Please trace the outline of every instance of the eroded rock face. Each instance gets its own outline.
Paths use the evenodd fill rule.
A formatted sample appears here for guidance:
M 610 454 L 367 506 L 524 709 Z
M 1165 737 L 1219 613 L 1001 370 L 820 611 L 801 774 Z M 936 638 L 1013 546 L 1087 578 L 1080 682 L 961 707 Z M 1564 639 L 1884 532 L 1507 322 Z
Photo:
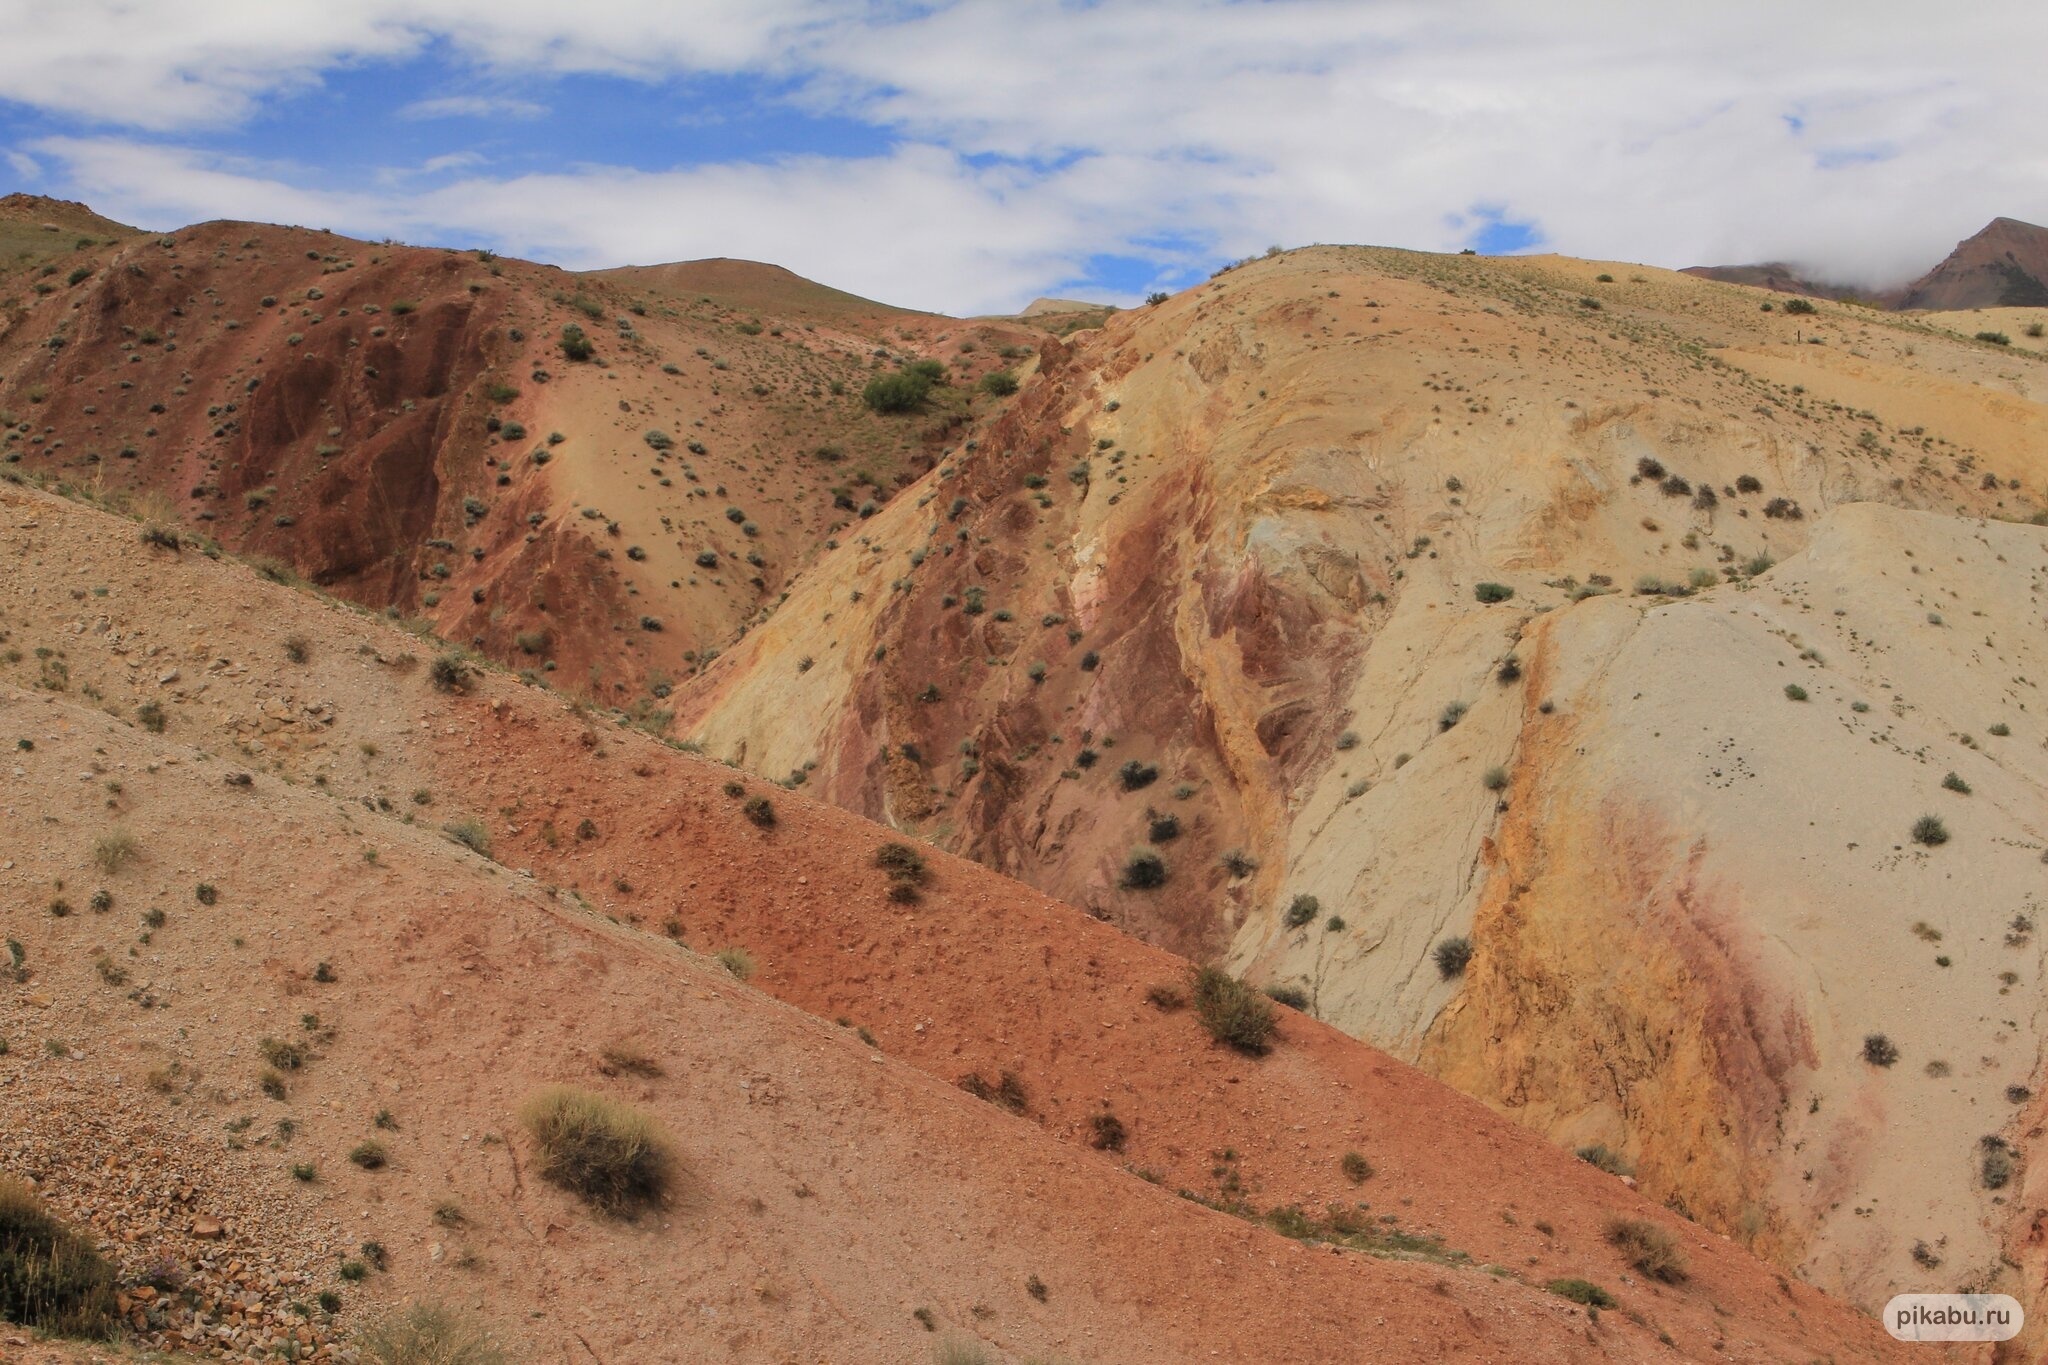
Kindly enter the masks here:
M 684 696 L 678 729 L 769 773 L 805 764 L 831 799 L 927 834 L 1181 952 L 1221 954 L 1258 980 L 1302 990 L 1319 1016 L 1414 1059 L 1562 1142 L 1620 1151 L 1649 1194 L 1871 1303 L 1926 1275 L 1911 1246 L 1944 1238 L 1951 1264 L 1993 1265 L 2008 1209 L 1973 1184 L 1972 1146 L 2039 1056 L 2032 1031 L 1995 1025 L 1973 1045 L 1975 1111 L 1907 1063 L 1885 1072 L 1859 1060 L 1865 1033 L 1902 1030 L 1893 1007 L 1952 1024 L 1919 1047 L 1964 1053 L 1945 1004 L 1962 978 L 1909 930 L 1950 909 L 1955 869 L 1907 838 L 1948 763 L 1991 759 L 2013 784 L 1991 811 L 1971 940 L 1998 943 L 2048 831 L 2022 813 L 2045 786 L 2034 746 L 1984 747 L 1993 716 L 2023 732 L 2041 531 L 1976 519 L 2025 520 L 2042 504 L 2043 385 L 2010 395 L 1979 350 L 1895 332 L 1881 316 L 1833 307 L 1798 322 L 1758 311 L 1752 293 L 1654 271 L 1611 285 L 1575 261 L 1459 262 L 1329 247 L 1250 267 L 1073 341 L 998 424 L 871 524 L 868 553 L 827 558 L 766 630 L 724 658 Z M 1146 844 L 1166 862 L 1163 887 L 1122 886 L 1125 858 Z M 1972 978 L 1971 1009 L 2000 1018 L 2001 969 L 1992 959 Z M 1459 935 L 1476 944 L 1464 977 L 1445 979 L 1432 950 Z M 1829 821 L 1815 813 L 1845 771 L 1857 797 Z M 847 663 L 795 674 L 788 657 L 830 651 Z M 1910 1217 L 1884 1189 L 1911 1188 L 1931 1201 Z M 1318 907 L 1297 925 L 1284 912 L 1299 894 Z M 1128 761 L 1158 775 L 1128 786 Z

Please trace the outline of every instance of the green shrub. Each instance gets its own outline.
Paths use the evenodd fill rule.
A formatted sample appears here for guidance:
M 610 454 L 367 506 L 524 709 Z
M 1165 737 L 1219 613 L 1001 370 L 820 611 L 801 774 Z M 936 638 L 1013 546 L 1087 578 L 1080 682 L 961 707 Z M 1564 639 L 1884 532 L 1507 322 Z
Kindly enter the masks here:
M 1972 789 L 1968 783 L 1957 773 L 1949 771 L 1942 780 L 1941 786 L 1946 790 L 1966 795 L 1971 793 Z
M 1502 790 L 1509 784 L 1509 776 L 1506 769 L 1500 766 L 1496 766 L 1488 768 L 1482 778 L 1483 785 L 1487 790 L 1497 792 Z
M 1634 1167 L 1621 1155 L 1601 1143 L 1577 1148 L 1576 1153 L 1578 1158 L 1611 1175 L 1625 1177 L 1634 1175 Z
M 1575 1278 L 1561 1278 L 1548 1281 L 1544 1287 L 1552 1293 L 1589 1307 L 1605 1309 L 1614 1307 L 1617 1301 L 1608 1291 L 1587 1280 Z
M 436 657 L 429 668 L 429 680 L 436 690 L 447 692 L 461 691 L 465 688 L 470 674 L 470 668 L 460 656 L 452 652 L 447 652 Z
M 1800 686 L 1796 684 L 1787 684 L 1784 689 L 1784 695 L 1790 700 L 1797 702 L 1803 702 L 1808 700 L 1808 693 Z
M 1320 909 L 1319 899 L 1315 895 L 1305 894 L 1298 894 L 1292 900 L 1283 915 L 1285 925 L 1290 928 L 1297 928 L 1307 924 L 1315 918 Z
M 2004 1139 L 1995 1135 L 1988 1135 L 1980 1140 L 1980 1177 L 1985 1188 L 1993 1190 L 2001 1189 L 2009 1183 L 2015 1171 L 2015 1163 L 2009 1146 Z
M 737 947 L 727 947 L 720 950 L 715 956 L 715 960 L 737 979 L 743 981 L 750 979 L 756 969 L 753 957 L 745 949 Z
M 1354 1184 L 1361 1184 L 1374 1174 L 1374 1169 L 1368 1159 L 1357 1151 L 1347 1151 L 1340 1159 L 1340 1169 L 1347 1180 Z
M 653 1119 L 628 1106 L 574 1086 L 554 1086 L 538 1092 L 522 1108 L 519 1118 L 535 1142 L 542 1177 L 580 1197 L 602 1213 L 627 1214 L 661 1199 L 672 1178 L 674 1161 L 667 1137 Z
M 1280 984 L 1270 984 L 1263 989 L 1268 998 L 1279 1004 L 1304 1012 L 1309 1009 L 1310 1000 L 1306 991 L 1299 986 Z
M 564 326 L 558 344 L 565 358 L 572 362 L 585 362 L 590 360 L 594 354 L 594 345 L 580 326 L 572 323 Z
M 875 376 L 864 386 L 862 398 L 868 408 L 879 413 L 902 413 L 914 411 L 922 407 L 926 401 L 933 383 L 932 378 L 921 371 L 909 368 Z
M 363 1365 L 505 1365 L 509 1357 L 493 1343 L 483 1327 L 467 1315 L 437 1304 L 417 1303 L 372 1322 L 355 1333 L 351 1341 Z
M 1447 980 L 1463 976 L 1473 954 L 1473 945 L 1468 936 L 1452 936 L 1439 941 L 1432 950 L 1432 957 L 1442 977 Z
M 1937 816 L 1929 814 L 1922 817 L 1916 821 L 1912 828 L 1911 834 L 1914 841 L 1928 847 L 1935 847 L 1947 842 L 1950 836 L 1943 821 Z
M 1206 966 L 1194 970 L 1191 996 L 1200 1022 L 1215 1039 L 1247 1053 L 1258 1054 L 1265 1052 L 1277 1021 L 1271 1001 L 1245 982 L 1218 967 Z
M 922 883 L 928 875 L 927 865 L 922 855 L 910 845 L 894 841 L 883 844 L 877 851 L 874 860 L 875 866 L 883 870 L 892 880 L 913 884 Z
M 1127 857 L 1120 878 L 1120 885 L 1126 889 L 1149 890 L 1164 885 L 1168 878 L 1166 865 L 1156 850 L 1149 848 L 1136 848 Z
M 747 819 L 758 827 L 767 828 L 775 826 L 777 818 L 771 801 L 766 796 L 756 795 L 748 798 L 743 804 L 742 810 Z
M 114 1271 L 86 1238 L 56 1219 L 25 1182 L 0 1174 L 0 1319 L 64 1336 L 106 1337 L 115 1324 Z
M 1817 311 L 1815 306 L 1810 300 L 1797 296 L 1786 299 L 1783 306 L 1783 311 L 1790 315 L 1814 315 Z
M 1002 397 L 1015 394 L 1020 386 L 1015 372 L 1007 370 L 996 370 L 985 374 L 980 381 L 979 386 L 982 391 L 992 396 Z
M 1883 1068 L 1889 1068 L 1899 1060 L 1900 1054 L 1896 1045 L 1883 1033 L 1874 1033 L 1866 1036 L 1860 1053 L 1867 1064 Z
M 1477 584 L 1475 588 L 1475 598 L 1483 604 L 1493 604 L 1508 601 L 1516 594 L 1513 587 L 1496 582 L 1487 581 Z
M 1688 1273 L 1675 1238 L 1666 1230 L 1654 1223 L 1640 1219 L 1616 1219 L 1607 1228 L 1607 1238 L 1638 1271 L 1651 1278 L 1670 1284 L 1682 1283 L 1687 1277 Z
M 1976 332 L 1974 339 L 1980 341 L 2001 346 L 2010 346 L 2010 337 L 2003 332 L 1987 330 Z
M 349 1152 L 348 1157 L 352 1163 L 365 1170 L 378 1170 L 388 1164 L 388 1151 L 382 1144 L 372 1139 L 359 1144 Z

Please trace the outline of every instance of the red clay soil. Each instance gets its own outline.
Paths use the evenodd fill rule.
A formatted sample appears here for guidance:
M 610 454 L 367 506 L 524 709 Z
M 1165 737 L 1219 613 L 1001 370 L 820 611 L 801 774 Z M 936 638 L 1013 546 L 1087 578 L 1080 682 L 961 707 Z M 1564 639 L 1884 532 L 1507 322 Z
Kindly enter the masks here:
M 602 917 L 552 928 L 540 955 L 471 916 L 407 918 L 404 987 L 390 1003 L 364 996 L 361 1008 L 408 1009 L 472 955 L 483 980 L 502 981 L 501 1036 L 453 1067 L 509 1103 L 511 1076 L 539 1078 L 572 1043 L 665 1017 L 664 930 L 705 951 L 740 946 L 759 964 L 751 984 L 825 1020 L 804 1057 L 854 1055 L 853 1029 L 870 1030 L 881 1057 L 926 1074 L 899 1082 L 947 1117 L 912 1149 L 963 1184 L 924 1203 L 986 1256 L 1015 1221 L 976 1181 L 1024 1194 L 1052 1176 L 995 1176 L 1046 1135 L 1058 1141 L 1050 1165 L 1087 1185 L 1023 1226 L 1080 1239 L 1057 1253 L 1094 1266 L 1123 1311 L 1245 1312 L 1223 1359 L 1487 1359 L 1446 1338 L 1441 1304 L 1402 1298 L 1445 1281 L 1451 1298 L 1576 1276 L 1607 1286 L 1624 1305 L 1560 1360 L 1613 1350 L 1628 1358 L 1696 1359 L 1892 1359 L 1895 1348 L 1871 1320 L 1767 1268 L 1737 1246 L 1641 1199 L 1623 1184 L 1372 1048 L 1287 1010 L 1270 1053 L 1254 1058 L 1212 1042 L 1189 1012 L 1148 1003 L 1151 987 L 1184 982 L 1189 964 L 976 865 L 927 849 L 931 875 L 918 904 L 895 903 L 873 856 L 891 831 L 674 749 L 501 674 L 481 674 L 461 693 L 436 692 L 411 657 L 419 641 L 226 564 L 140 546 L 134 525 L 39 493 L 0 487 L 0 611 L 15 646 L 58 640 L 73 694 L 91 686 L 116 713 L 163 698 L 173 738 L 319 784 L 362 826 L 406 838 L 404 792 L 430 792 L 432 820 L 482 814 L 499 863 L 578 891 Z M 1301 1244 L 1171 1196 L 1177 1190 L 1254 1212 L 1362 1202 L 1437 1263 L 1417 1267 L 1299 1250 Z M 1655 1221 L 1680 1241 L 1691 1275 L 1674 1286 L 1641 1277 L 1606 1240 L 1621 1217 Z M 388 927 L 344 914 L 320 930 L 373 959 Z M 1021 1118 L 953 1088 L 971 1074 L 998 1088 L 1005 1072 L 1022 1088 Z M 1229 1254 L 1156 1259 L 1188 1217 Z M 370 1069 L 394 1076 L 442 1047 L 438 1024 Z M 1386 1354 L 1361 1334 L 1357 1310 L 1384 1317 L 1403 1347 Z M 1121 1154 L 1092 1149 L 1105 1110 L 1127 1134 Z M 695 1016 L 671 1022 L 678 1041 L 726 1026 Z M 748 820 L 744 795 L 772 800 L 772 826 Z M 28 686 L 40 663 L 25 655 L 0 680 Z M 1374 1173 L 1354 1186 L 1339 1163 L 1356 1150 Z M 296 631 L 314 663 L 292 666 L 282 641 Z M 586 1259 L 560 1281 L 565 1294 L 601 1267 Z M 515 1048 L 512 1015 L 546 1023 Z M 1140 1252 L 1111 1233 L 1151 1227 Z M 1001 1150 L 992 1167 L 967 1169 L 968 1154 Z M 559 975 L 564 956 L 588 962 L 574 979 Z M 1394 1275 L 1385 1291 L 1346 1276 Z M 314 907 L 335 892 L 325 884 L 304 893 Z M 1579 1311 L 1539 1297 L 1545 1313 Z M 725 1002 L 753 994 L 719 985 Z

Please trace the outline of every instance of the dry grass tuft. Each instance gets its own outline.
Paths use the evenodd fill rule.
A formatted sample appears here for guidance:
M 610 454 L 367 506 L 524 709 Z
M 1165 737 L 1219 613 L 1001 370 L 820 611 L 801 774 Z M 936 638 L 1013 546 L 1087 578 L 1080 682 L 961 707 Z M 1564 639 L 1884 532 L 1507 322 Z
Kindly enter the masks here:
M 557 1086 L 538 1091 L 522 1108 L 520 1118 L 537 1145 L 542 1176 L 608 1214 L 625 1215 L 661 1200 L 673 1176 L 674 1161 L 668 1139 L 656 1121 L 631 1107 L 577 1087 Z

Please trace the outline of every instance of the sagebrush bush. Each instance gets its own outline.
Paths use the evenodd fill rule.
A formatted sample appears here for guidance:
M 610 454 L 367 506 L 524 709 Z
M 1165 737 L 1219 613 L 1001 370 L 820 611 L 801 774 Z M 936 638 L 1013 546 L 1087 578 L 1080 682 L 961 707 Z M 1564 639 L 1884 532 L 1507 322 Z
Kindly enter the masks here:
M 674 1160 L 668 1139 L 656 1120 L 630 1107 L 584 1089 L 557 1085 L 538 1092 L 523 1107 L 519 1117 L 536 1144 L 541 1176 L 607 1214 L 626 1214 L 661 1200 L 673 1177 Z
M 1255 988 L 1218 967 L 1204 966 L 1194 972 L 1191 992 L 1198 1019 L 1214 1038 L 1242 1051 L 1257 1054 L 1265 1052 L 1276 1023 L 1273 1003 Z
M 1925 815 L 1917 820 L 1912 828 L 1912 837 L 1914 841 L 1928 847 L 1934 847 L 1946 843 L 1950 837 L 1943 821 L 1936 815 Z
M 64 1336 L 106 1337 L 115 1323 L 114 1271 L 88 1240 L 56 1218 L 24 1182 L 0 1174 L 0 1319 Z
M 1640 1219 L 1616 1219 L 1607 1226 L 1607 1238 L 1637 1270 L 1649 1277 L 1671 1284 L 1681 1283 L 1687 1278 L 1688 1272 L 1676 1240 L 1669 1232 L 1654 1223 Z

